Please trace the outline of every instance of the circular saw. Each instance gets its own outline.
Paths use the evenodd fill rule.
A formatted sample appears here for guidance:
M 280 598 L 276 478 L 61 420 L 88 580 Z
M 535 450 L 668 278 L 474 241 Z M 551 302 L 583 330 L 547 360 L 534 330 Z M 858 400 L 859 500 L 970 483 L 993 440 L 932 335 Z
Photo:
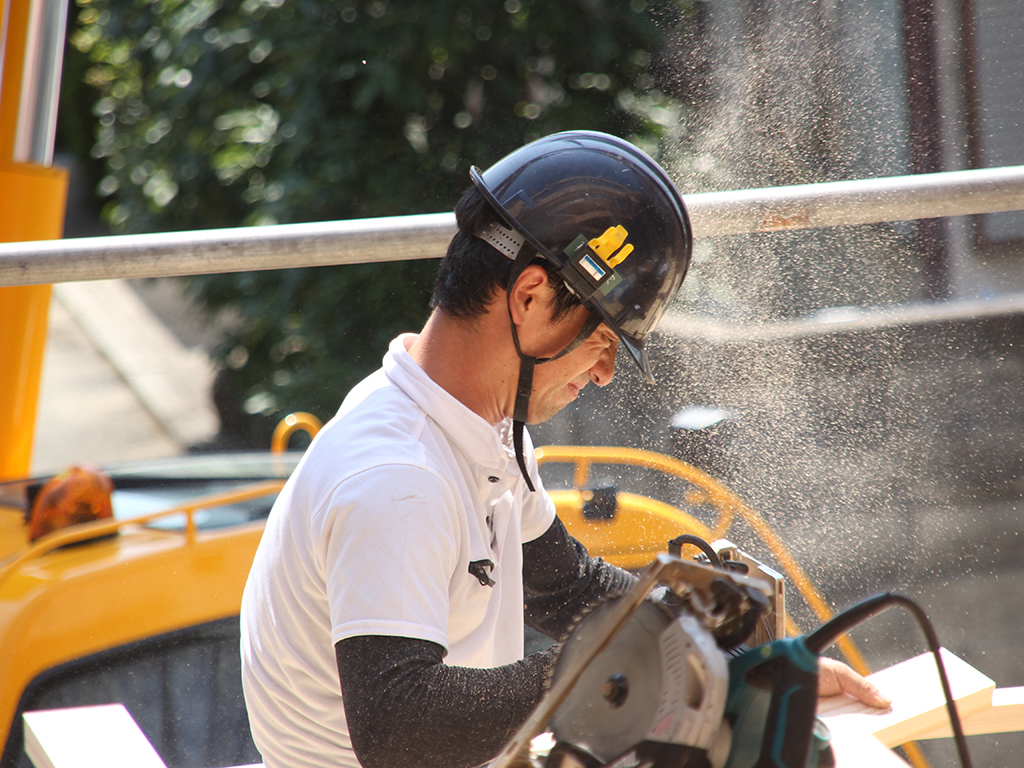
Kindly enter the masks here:
M 489 767 L 510 768 L 525 759 L 533 766 L 530 742 L 548 728 L 555 740 L 546 757 L 545 768 L 761 768 L 761 762 L 733 761 L 734 740 L 753 742 L 773 748 L 774 732 L 760 716 L 762 664 L 753 663 L 740 675 L 733 674 L 726 652 L 736 649 L 753 630 L 768 605 L 769 585 L 733 569 L 719 568 L 660 554 L 627 593 L 603 603 L 584 616 L 566 641 L 556 664 L 550 690 Z M 769 704 L 789 695 L 784 674 L 775 689 L 769 681 Z M 751 717 L 739 717 L 748 700 L 757 704 Z M 785 768 L 814 768 L 801 761 L 787 763 Z M 806 721 L 808 742 L 814 709 L 807 718 L 795 718 Z M 656 599 L 651 591 L 659 585 L 667 589 Z M 735 722 L 744 721 L 744 734 L 735 733 Z M 785 648 L 776 655 L 787 662 Z

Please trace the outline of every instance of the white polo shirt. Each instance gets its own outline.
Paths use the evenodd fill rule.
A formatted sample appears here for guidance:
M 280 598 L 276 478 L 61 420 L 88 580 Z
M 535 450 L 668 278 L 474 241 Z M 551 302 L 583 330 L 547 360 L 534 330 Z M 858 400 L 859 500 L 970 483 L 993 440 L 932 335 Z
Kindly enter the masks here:
M 253 736 L 268 768 L 334 765 L 357 766 L 344 716 L 334 646 L 341 639 L 364 635 L 393 635 L 428 640 L 447 648 L 446 663 L 479 668 L 498 666 L 523 658 L 522 543 L 542 535 L 554 521 L 554 506 L 540 483 L 529 437 L 525 436 L 527 461 L 538 492 L 528 492 L 515 460 L 509 420 L 493 427 L 432 382 L 406 351 L 416 336 L 394 339 L 381 369 L 353 389 L 337 414 L 319 433 L 273 506 L 245 588 L 241 613 L 242 678 Z M 489 587 L 470 571 L 470 563 L 493 562 Z

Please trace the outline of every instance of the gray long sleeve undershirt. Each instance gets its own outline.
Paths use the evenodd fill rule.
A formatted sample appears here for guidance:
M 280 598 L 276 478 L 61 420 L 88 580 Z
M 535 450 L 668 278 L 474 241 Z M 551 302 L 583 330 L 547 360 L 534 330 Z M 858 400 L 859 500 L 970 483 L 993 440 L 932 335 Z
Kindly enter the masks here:
M 347 723 L 355 752 L 364 768 L 470 768 L 492 759 L 512 736 L 543 696 L 557 652 L 554 647 L 511 664 L 487 670 L 444 665 L 442 646 L 429 641 L 400 637 L 362 636 L 339 641 L 336 650 Z M 570 537 L 558 518 L 544 535 L 523 545 L 525 614 L 526 624 L 557 640 L 567 631 L 578 612 L 600 598 L 627 590 L 636 580 L 631 574 L 587 555 L 582 545 Z

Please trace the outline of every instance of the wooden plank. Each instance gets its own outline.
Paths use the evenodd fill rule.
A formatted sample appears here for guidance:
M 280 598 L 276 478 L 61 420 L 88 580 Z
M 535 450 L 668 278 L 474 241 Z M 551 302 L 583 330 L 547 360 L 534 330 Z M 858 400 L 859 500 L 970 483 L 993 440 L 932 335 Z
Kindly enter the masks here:
M 992 695 L 992 706 L 971 715 L 961 722 L 965 735 L 975 735 L 1010 732 L 1024 731 L 1024 687 L 1015 687 L 1011 688 L 996 688 Z M 919 739 L 952 737 L 952 729 L 947 721 L 944 725 L 933 731 L 920 735 Z
M 931 653 L 926 653 L 873 674 L 868 677 L 893 703 L 889 710 L 875 709 L 856 701 L 845 694 L 824 699 L 819 704 L 818 715 L 835 732 L 859 732 L 872 735 L 889 748 L 920 738 L 950 723 L 934 657 Z M 995 682 L 946 650 L 942 649 L 942 657 L 950 682 L 951 692 L 962 720 L 991 707 Z
M 24 714 L 25 749 L 35 768 L 167 768 L 164 763 L 122 704 L 104 705 L 29 712 Z
M 854 729 L 844 728 L 840 728 L 832 732 L 831 741 L 835 762 L 835 768 L 909 768 L 909 764 L 874 737 Z

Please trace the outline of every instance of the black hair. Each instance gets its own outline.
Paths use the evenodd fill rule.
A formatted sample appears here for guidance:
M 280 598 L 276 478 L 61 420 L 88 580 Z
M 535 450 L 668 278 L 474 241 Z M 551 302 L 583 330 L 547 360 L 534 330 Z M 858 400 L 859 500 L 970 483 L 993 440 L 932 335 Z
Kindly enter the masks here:
M 489 204 L 476 187 L 472 185 L 462 196 L 455 208 L 458 231 L 452 240 L 438 271 L 431 307 L 458 318 L 469 319 L 482 315 L 496 294 L 506 290 L 513 261 L 474 234 L 490 224 L 497 222 L 504 224 L 496 210 Z M 533 250 L 534 256 L 530 263 L 542 266 L 547 273 L 549 284 L 554 290 L 553 319 L 559 319 L 580 304 L 558 275 L 555 266 L 539 255 L 527 242 L 523 248 Z

